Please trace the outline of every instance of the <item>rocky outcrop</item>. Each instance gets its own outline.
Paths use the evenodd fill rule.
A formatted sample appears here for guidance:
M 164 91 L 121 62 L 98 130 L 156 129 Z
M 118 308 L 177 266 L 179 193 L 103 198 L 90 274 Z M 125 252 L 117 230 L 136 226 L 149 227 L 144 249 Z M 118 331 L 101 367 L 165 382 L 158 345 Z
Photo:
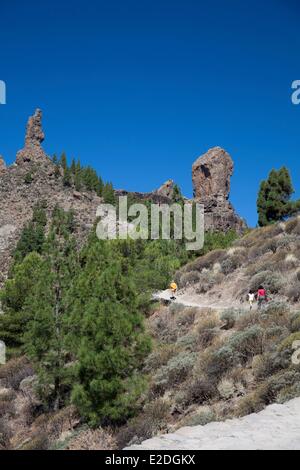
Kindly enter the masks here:
M 233 207 L 229 201 L 230 187 L 230 181 L 234 167 L 232 159 L 228 153 L 220 147 L 216 147 L 211 149 L 205 154 L 197 159 L 192 166 L 192 180 L 195 200 L 204 205 L 205 215 L 205 226 L 207 230 L 213 229 L 225 231 L 231 229 L 241 232 L 245 227 L 245 223 L 235 212 Z
M 3 158 L 0 154 L 0 174 L 4 173 L 6 169 L 6 166 Z
M 39 163 L 48 158 L 43 149 L 41 145 L 44 140 L 44 133 L 42 127 L 42 113 L 40 109 L 37 109 L 34 115 L 30 117 L 27 124 L 27 128 L 25 140 L 25 147 L 17 153 L 16 163 L 20 165 L 26 162 L 34 162 Z
M 28 122 L 24 149 L 17 153 L 16 164 L 6 167 L 5 171 L 0 172 L 0 288 L 6 278 L 9 268 L 11 256 L 25 224 L 31 219 L 34 206 L 41 201 L 45 201 L 47 208 L 47 214 L 50 220 L 50 215 L 55 206 L 58 205 L 65 210 L 74 210 L 76 225 L 76 239 L 80 247 L 86 239 L 95 221 L 97 208 L 102 200 L 93 192 L 81 192 L 80 196 L 73 188 L 63 186 L 63 175 L 55 176 L 55 166 L 47 156 L 41 145 L 44 139 L 41 122 L 42 114 L 38 109 Z M 30 174 L 30 182 L 28 183 L 28 174 Z
M 155 193 L 161 196 L 166 197 L 170 199 L 172 199 L 174 192 L 174 181 L 171 179 L 170 179 L 167 181 L 156 190 Z

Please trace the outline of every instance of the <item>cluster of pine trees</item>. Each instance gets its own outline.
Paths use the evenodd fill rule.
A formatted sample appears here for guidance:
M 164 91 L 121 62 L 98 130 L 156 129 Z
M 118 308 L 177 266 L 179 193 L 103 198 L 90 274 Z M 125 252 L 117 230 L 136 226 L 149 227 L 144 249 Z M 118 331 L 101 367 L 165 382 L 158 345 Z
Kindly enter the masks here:
M 29 358 L 35 369 L 38 378 L 37 389 L 46 409 L 57 409 L 71 402 L 75 404 L 85 420 L 93 425 L 123 421 L 134 413 L 138 397 L 146 385 L 141 370 L 143 360 L 150 350 L 151 342 L 144 330 L 143 321 L 151 303 L 151 292 L 166 286 L 175 270 L 188 259 L 186 250 L 175 241 L 120 240 L 104 241 L 98 239 L 93 230 L 85 246 L 80 250 L 76 247 L 74 213 L 63 211 L 58 205 L 52 212 L 50 226 L 46 216 L 46 203 L 41 203 L 34 208 L 32 219 L 25 227 L 16 248 L 10 275 L 1 293 L 1 301 L 4 314 L 0 316 L 0 338 L 5 341 L 10 356 L 24 354 Z
M 63 153 L 59 159 L 55 154 L 52 159 L 55 166 L 55 174 L 57 178 L 63 173 L 63 184 L 67 187 L 73 187 L 78 191 L 85 190 L 94 191 L 101 197 L 103 197 L 105 203 L 115 204 L 116 200 L 113 186 L 111 182 L 104 182 L 103 180 L 92 167 L 88 166 L 87 167 L 81 166 L 80 159 L 76 160 L 73 158 L 69 166 L 66 155 L 67 154 Z

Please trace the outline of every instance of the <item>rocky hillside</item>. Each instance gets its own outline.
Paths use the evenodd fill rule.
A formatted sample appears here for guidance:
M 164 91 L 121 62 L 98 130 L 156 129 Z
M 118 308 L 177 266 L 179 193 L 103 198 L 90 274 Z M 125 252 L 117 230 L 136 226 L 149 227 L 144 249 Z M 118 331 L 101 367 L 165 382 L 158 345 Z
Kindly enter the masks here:
M 260 411 L 272 403 L 283 403 L 300 395 L 300 365 L 292 359 L 296 353 L 295 342 L 300 340 L 300 219 L 296 218 L 287 222 L 261 229 L 254 230 L 235 242 L 230 249 L 213 251 L 188 264 L 175 275 L 179 286 L 177 300 L 170 305 L 165 305 L 170 295 L 168 291 L 157 294 L 161 304 L 147 322 L 155 345 L 151 354 L 146 361 L 145 370 L 149 377 L 149 392 L 145 399 L 143 412 L 122 430 L 119 437 L 122 445 L 134 445 L 162 433 L 171 433 L 170 437 L 159 438 L 145 443 L 145 447 L 160 448 L 188 448 L 189 444 L 203 448 L 210 445 L 219 432 L 230 432 L 239 427 L 245 437 L 236 446 L 251 442 L 252 437 L 250 423 L 253 419 L 221 425 L 212 425 L 205 430 L 196 427 L 193 441 L 193 429 L 172 434 L 183 426 L 195 426 L 243 416 Z M 257 310 L 257 305 L 250 311 L 246 295 L 249 289 L 256 290 L 261 283 L 265 286 L 270 300 L 262 310 Z M 249 424 L 250 441 L 246 441 L 247 424 Z M 206 431 L 211 440 L 201 440 Z M 228 446 L 230 441 L 225 439 L 220 445 Z M 183 434 L 188 437 L 186 443 Z

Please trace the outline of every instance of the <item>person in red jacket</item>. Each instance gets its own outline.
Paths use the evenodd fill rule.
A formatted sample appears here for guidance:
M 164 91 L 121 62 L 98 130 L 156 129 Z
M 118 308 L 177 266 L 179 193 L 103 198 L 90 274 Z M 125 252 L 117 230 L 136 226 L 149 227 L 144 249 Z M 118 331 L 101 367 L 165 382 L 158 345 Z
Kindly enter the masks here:
M 267 298 L 266 291 L 264 287 L 262 286 L 260 286 L 257 293 L 258 308 L 261 309 L 262 305 L 266 302 Z

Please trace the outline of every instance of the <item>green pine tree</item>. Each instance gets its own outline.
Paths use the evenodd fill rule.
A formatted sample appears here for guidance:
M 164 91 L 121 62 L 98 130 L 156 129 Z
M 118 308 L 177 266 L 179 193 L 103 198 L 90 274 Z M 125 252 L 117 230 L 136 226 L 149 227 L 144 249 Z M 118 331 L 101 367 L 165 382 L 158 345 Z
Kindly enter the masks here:
M 41 256 L 34 252 L 27 255 L 21 263 L 15 266 L 13 277 L 7 280 L 1 293 L 0 298 L 2 305 L 3 313 L 0 317 L 0 337 L 5 343 L 9 350 L 16 352 L 22 350 L 24 343 L 24 333 L 31 318 L 31 314 L 25 307 L 25 303 L 39 280 L 41 270 L 43 263 Z
M 273 169 L 270 173 L 267 180 L 262 181 L 257 200 L 258 222 L 261 227 L 284 219 L 294 214 L 299 208 L 299 201 L 291 201 L 291 197 L 294 192 L 294 190 L 289 172 L 286 167 L 282 167 L 279 171 Z
M 60 159 L 60 164 L 64 171 L 68 168 L 67 162 L 67 158 L 65 152 L 63 152 Z
M 106 183 L 103 187 L 102 192 L 102 196 L 104 200 L 105 203 L 115 205 L 116 203 L 116 198 L 112 183 Z
M 69 341 L 77 359 L 76 374 L 78 383 L 73 388 L 72 399 L 82 415 L 92 425 L 103 423 L 123 421 L 135 411 L 137 398 L 141 393 L 144 383 L 138 375 L 138 371 L 146 354 L 150 351 L 150 342 L 143 330 L 143 319 L 137 308 L 137 297 L 135 289 L 129 276 L 123 272 L 117 247 L 112 243 L 97 240 L 88 247 L 84 253 L 85 264 L 70 293 L 70 307 L 72 311 L 69 327 Z
M 35 367 L 38 377 L 38 390 L 41 397 L 47 406 L 56 410 L 66 401 L 71 384 L 71 369 L 65 366 L 70 359 L 65 342 L 68 330 L 67 326 L 68 312 L 65 301 L 67 291 L 78 269 L 76 244 L 70 233 L 69 215 L 56 207 L 50 232 L 45 243 L 44 258 L 45 260 L 40 270 L 38 279 L 26 300 L 24 308 L 30 320 L 27 325 L 24 337 L 24 347 L 27 355 Z

